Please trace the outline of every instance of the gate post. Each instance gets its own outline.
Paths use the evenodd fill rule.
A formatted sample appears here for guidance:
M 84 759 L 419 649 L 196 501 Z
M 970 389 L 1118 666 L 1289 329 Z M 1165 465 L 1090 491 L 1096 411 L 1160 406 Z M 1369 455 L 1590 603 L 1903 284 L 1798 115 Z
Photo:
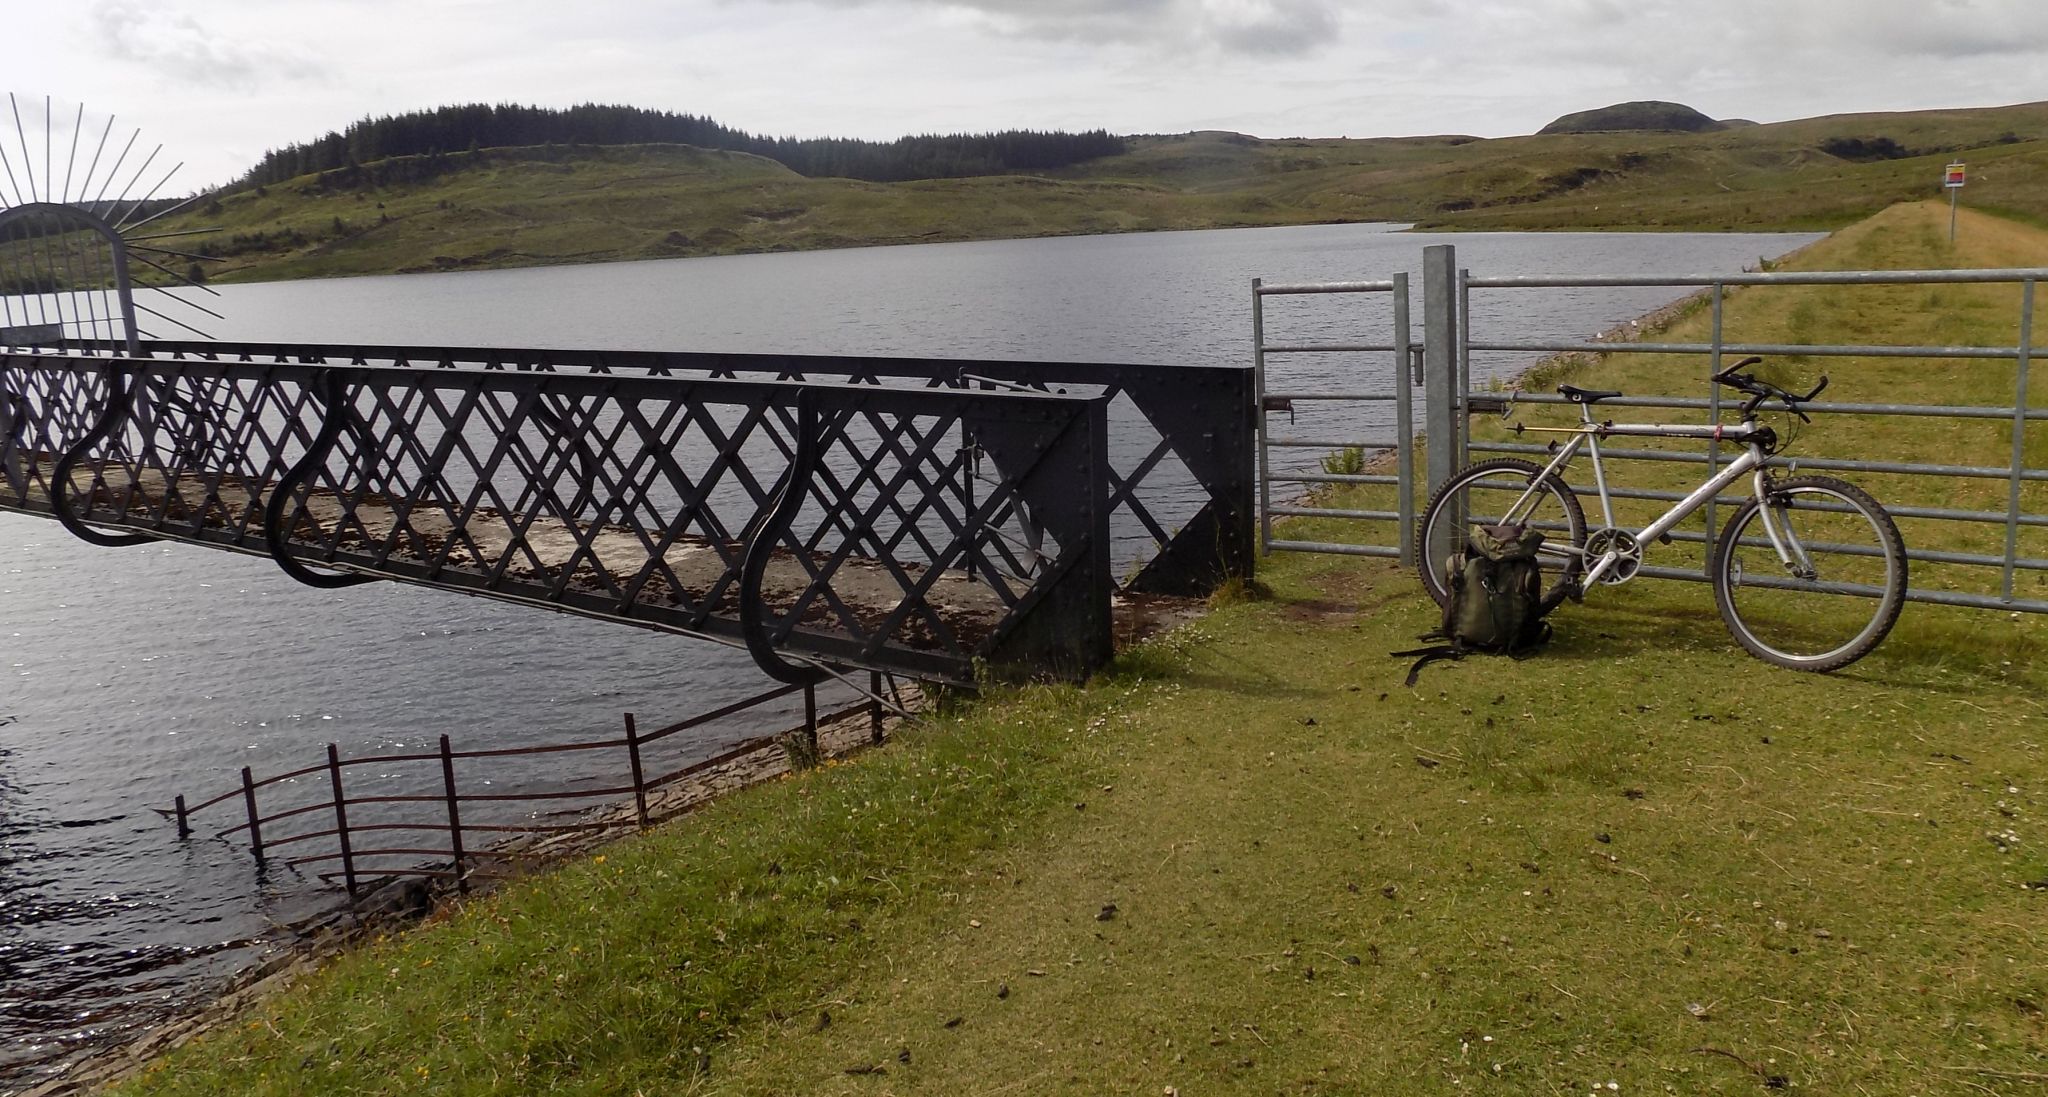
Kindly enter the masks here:
M 1460 450 L 1462 393 L 1458 392 L 1458 356 L 1455 248 L 1451 245 L 1434 245 L 1424 249 L 1424 368 L 1425 434 L 1427 449 L 1427 494 L 1454 473 Z
M 1394 345 L 1393 372 L 1396 412 L 1397 470 L 1397 499 L 1399 562 L 1404 567 L 1414 567 L 1416 517 L 1413 404 L 1412 354 L 1409 276 L 1405 271 L 1393 275 Z

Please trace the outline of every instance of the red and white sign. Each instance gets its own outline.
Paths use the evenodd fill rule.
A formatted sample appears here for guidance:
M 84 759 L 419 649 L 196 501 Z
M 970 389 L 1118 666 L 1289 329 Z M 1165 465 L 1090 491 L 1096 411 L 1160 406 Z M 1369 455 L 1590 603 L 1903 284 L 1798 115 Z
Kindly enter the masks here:
M 1965 184 L 1965 165 L 1959 161 L 1946 166 L 1945 186 L 1949 188 L 1962 188 Z

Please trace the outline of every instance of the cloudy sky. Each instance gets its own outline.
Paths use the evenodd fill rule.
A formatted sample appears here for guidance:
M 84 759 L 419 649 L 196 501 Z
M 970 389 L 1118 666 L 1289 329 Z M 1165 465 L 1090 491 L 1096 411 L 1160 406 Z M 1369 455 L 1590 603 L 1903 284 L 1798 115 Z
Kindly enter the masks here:
M 1632 99 L 1675 99 L 1717 116 L 1773 121 L 1829 113 L 2001 104 L 2048 99 L 2048 0 L 1181 0 L 0 0 L 0 87 L 21 95 L 32 127 L 43 97 L 118 119 L 187 164 L 166 194 L 232 179 L 270 148 L 315 138 L 361 117 L 470 101 L 540 103 L 617 102 L 709 116 L 727 125 L 775 135 L 889 138 L 915 132 L 1031 128 L 1106 129 L 1127 134 L 1222 128 L 1262 135 L 1526 134 L 1561 113 Z

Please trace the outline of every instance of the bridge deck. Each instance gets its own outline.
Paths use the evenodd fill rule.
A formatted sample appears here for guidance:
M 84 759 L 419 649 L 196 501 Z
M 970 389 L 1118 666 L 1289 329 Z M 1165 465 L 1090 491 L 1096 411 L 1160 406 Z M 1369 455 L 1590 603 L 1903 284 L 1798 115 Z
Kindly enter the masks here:
M 359 561 L 370 557 L 425 572 L 416 582 L 479 592 L 560 589 L 620 600 L 609 615 L 654 628 L 666 622 L 645 617 L 648 612 L 688 606 L 728 620 L 738 611 L 738 589 L 731 577 L 746 546 L 735 539 L 717 543 L 696 535 L 677 535 L 652 558 L 653 546 L 637 531 L 536 517 L 520 531 L 496 508 L 477 506 L 460 526 L 440 508 L 412 508 L 402 517 L 389 501 L 370 499 L 346 504 L 332 491 L 308 492 L 288 543 L 307 552 L 306 561 L 379 574 L 389 568 L 363 568 Z M 149 468 L 129 483 L 101 483 L 91 494 L 94 513 L 159 515 L 171 538 L 232 550 L 268 555 L 260 534 L 260 509 L 247 501 L 268 498 L 270 485 L 223 473 L 186 471 L 174 478 Z M 993 588 L 960 569 L 946 569 L 932 579 L 922 599 L 960 643 L 985 641 L 1009 610 Z M 904 591 L 883 562 L 849 555 L 832 574 L 833 592 L 867 629 L 879 629 L 904 606 Z M 1118 644 L 1131 642 L 1193 617 L 1205 603 L 1194 597 L 1121 592 L 1111 599 Z M 827 554 L 812 553 L 808 564 L 782 549 L 771 555 L 762 584 L 763 599 L 785 609 L 802 597 Z M 27 482 L 18 511 L 52 518 L 47 489 L 56 461 L 46 454 L 26 461 Z M 899 636 L 906 647 L 939 650 L 939 638 L 912 619 Z M 797 624 L 829 627 L 835 614 L 824 601 L 813 598 Z M 915 584 L 923 582 L 929 569 L 912 561 L 897 564 Z
M 677 535 L 653 558 L 649 542 L 636 531 L 537 517 L 520 529 L 496 508 L 478 506 L 459 525 L 442 508 L 413 508 L 400 519 L 398 507 L 376 498 L 345 503 L 332 491 L 307 494 L 288 543 L 313 554 L 307 561 L 358 571 L 365 556 L 427 569 L 434 576 L 462 577 L 513 590 L 532 586 L 569 589 L 600 596 L 634 590 L 617 615 L 631 616 L 631 606 L 695 606 L 726 616 L 737 612 L 737 585 L 730 578 L 746 546 L 734 539 L 719 544 L 697 535 Z M 189 470 L 176 478 L 184 490 L 165 490 L 171 478 L 147 468 L 132 483 L 102 483 L 92 494 L 95 512 L 160 515 L 168 525 L 188 527 L 187 540 L 265 553 L 260 534 L 252 545 L 234 531 L 261 524 L 246 502 L 238 514 L 230 500 L 268 498 L 269 484 L 246 482 L 230 474 Z M 961 642 L 974 643 L 986 638 L 1007 611 L 993 590 L 958 568 L 934 576 L 924 598 Z M 880 627 L 904 602 L 903 590 L 879 561 L 849 555 L 832 575 L 833 592 L 870 628 Z M 814 572 L 792 553 L 782 549 L 772 555 L 761 587 L 769 605 L 787 607 L 810 586 Z M 48 483 L 56 461 L 39 454 L 23 496 L 29 510 L 49 513 Z M 832 611 L 814 598 L 800 623 L 825 623 Z M 931 647 L 936 639 L 913 628 L 903 640 L 911 646 Z M 897 564 L 916 583 L 930 570 L 912 561 Z M 826 554 L 813 553 L 812 566 L 824 564 Z

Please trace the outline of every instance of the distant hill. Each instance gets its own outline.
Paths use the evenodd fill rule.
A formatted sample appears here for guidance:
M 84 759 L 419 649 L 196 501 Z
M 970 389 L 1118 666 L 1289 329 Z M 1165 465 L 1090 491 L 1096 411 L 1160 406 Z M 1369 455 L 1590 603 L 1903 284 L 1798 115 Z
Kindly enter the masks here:
M 1689 106 L 1663 101 L 1635 101 L 1565 115 L 1540 129 L 1538 135 L 1634 131 L 1708 132 L 1722 128 L 1722 124 Z
M 177 246 L 222 261 L 203 263 L 207 278 L 225 281 L 578 263 L 918 242 L 1379 220 L 1464 230 L 1826 230 L 1853 222 L 1895 203 L 1936 197 L 1949 159 L 1971 164 L 1966 204 L 2037 223 L 2048 223 L 2048 102 L 1997 107 L 1830 116 L 1691 132 L 1670 129 L 1551 134 L 1493 139 L 1448 135 L 1363 139 L 1251 136 L 1218 130 L 1118 138 L 1125 151 L 1053 167 L 1016 165 L 1006 173 L 882 182 L 808 174 L 765 154 L 664 141 L 631 144 L 555 143 L 387 155 L 225 192 L 163 220 L 161 232 L 194 232 Z

